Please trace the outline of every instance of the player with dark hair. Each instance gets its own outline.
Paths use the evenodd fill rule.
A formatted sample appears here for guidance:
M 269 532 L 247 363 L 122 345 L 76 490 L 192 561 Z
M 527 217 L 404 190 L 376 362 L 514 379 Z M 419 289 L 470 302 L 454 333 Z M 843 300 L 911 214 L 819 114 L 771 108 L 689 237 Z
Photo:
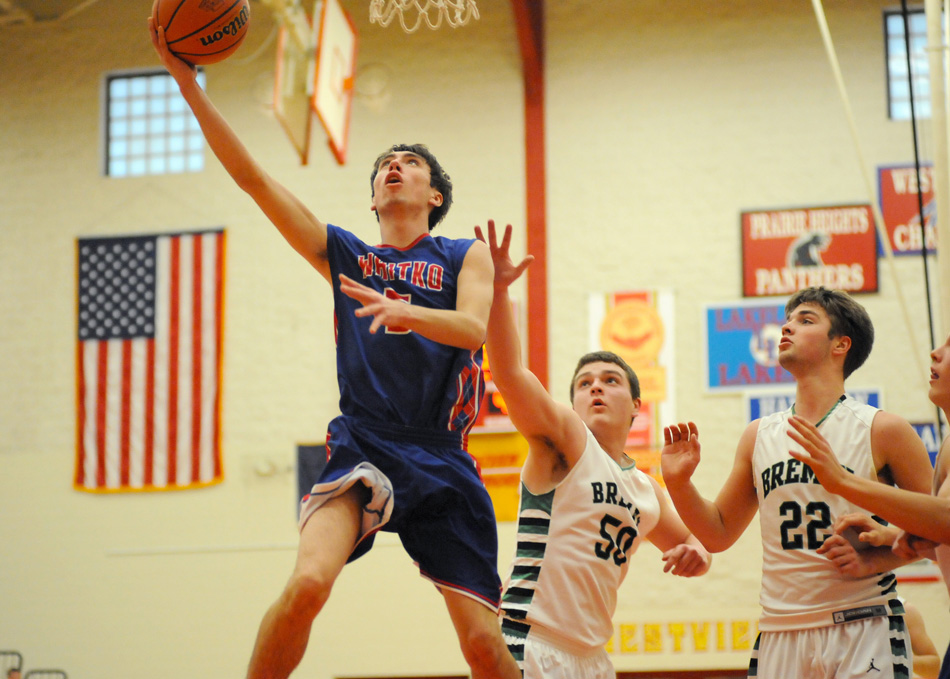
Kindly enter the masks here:
M 664 571 L 686 577 L 702 575 L 709 569 L 711 557 L 684 526 L 654 479 L 640 471 L 624 451 L 627 436 L 641 404 L 637 376 L 622 358 L 610 352 L 592 352 L 579 359 L 570 387 L 572 406 L 556 403 L 533 374 L 522 365 L 520 344 L 507 290 L 530 263 L 530 257 L 516 266 L 509 257 L 510 225 L 499 245 L 493 221 L 489 221 L 487 236 L 495 268 L 494 297 L 488 329 L 487 349 L 494 381 L 506 403 L 511 420 L 530 445 L 522 470 L 517 549 L 503 597 L 503 632 L 511 650 L 523 668 L 525 679 L 612 679 L 616 675 L 604 647 L 612 635 L 618 589 L 627 574 L 629 558 L 646 538 L 663 551 Z M 486 240 L 480 228 L 475 229 L 480 239 Z
M 736 541 L 759 510 L 763 555 L 760 631 L 750 664 L 749 675 L 772 679 L 823 679 L 862 676 L 873 661 L 881 679 L 908 676 L 911 670 L 910 649 L 893 572 L 848 577 L 839 572 L 837 560 L 850 559 L 855 551 L 844 536 L 833 533 L 835 520 L 859 508 L 821 486 L 812 470 L 789 453 L 797 447 L 789 436 L 790 420 L 812 422 L 839 454 L 839 460 L 858 477 L 926 493 L 932 474 L 923 443 L 906 420 L 845 396 L 844 381 L 870 355 L 874 329 L 864 308 L 844 292 L 809 287 L 789 299 L 779 347 L 779 362 L 796 380 L 796 400 L 790 409 L 753 421 L 741 436 L 731 472 L 714 503 L 703 498 L 690 480 L 701 458 L 698 430 L 694 422 L 667 427 L 661 464 L 668 491 L 684 522 L 711 552 L 723 551 Z
M 375 198 L 375 181 L 382 165 L 382 161 L 396 152 L 409 152 L 423 159 L 429 167 L 430 173 L 430 186 L 442 195 L 442 204 L 433 206 L 428 216 L 428 227 L 430 232 L 444 218 L 453 202 L 453 185 L 449 176 L 444 170 L 438 160 L 424 144 L 396 144 L 379 156 L 374 163 L 370 178 L 371 184 L 371 197 Z M 379 216 L 377 211 L 377 221 Z
M 491 501 L 465 445 L 485 387 L 481 379 L 481 354 L 492 297 L 492 262 L 487 246 L 472 239 L 453 240 L 428 234 L 451 203 L 451 181 L 428 149 L 420 145 L 395 145 L 376 159 L 372 175 L 372 208 L 377 214 L 382 245 L 368 245 L 344 229 L 323 222 L 259 166 L 196 82 L 194 69 L 168 52 L 162 29 L 149 23 L 153 44 L 196 117 L 213 152 L 240 188 L 249 194 L 294 249 L 331 284 L 334 299 L 341 415 L 330 422 L 328 438 L 329 459 L 323 474 L 301 505 L 299 546 L 295 568 L 281 595 L 264 616 L 247 673 L 251 679 L 286 678 L 302 660 L 313 624 L 344 565 L 370 549 L 376 530 L 396 532 L 423 575 L 441 591 L 474 679 L 515 679 L 519 671 L 504 643 L 497 622 L 501 583 L 497 571 L 497 529 Z
M 803 450 L 792 449 L 792 455 L 810 467 L 824 487 L 892 523 L 890 530 L 860 514 L 848 517 L 836 524 L 836 531 L 841 532 L 852 529 L 859 531 L 858 540 L 873 545 L 893 545 L 896 560 L 862 551 L 852 555 L 853 562 L 845 564 L 850 573 L 871 573 L 922 557 L 937 559 L 946 584 L 950 589 L 950 436 L 944 439 L 936 459 L 931 494 L 914 493 L 891 487 L 870 483 L 844 468 L 839 461 L 834 447 L 820 431 L 807 422 L 794 418 L 788 435 L 801 446 Z M 942 410 L 946 418 L 950 418 L 950 336 L 931 352 L 929 399 Z M 950 647 L 948 647 L 940 674 L 940 679 L 950 679 Z

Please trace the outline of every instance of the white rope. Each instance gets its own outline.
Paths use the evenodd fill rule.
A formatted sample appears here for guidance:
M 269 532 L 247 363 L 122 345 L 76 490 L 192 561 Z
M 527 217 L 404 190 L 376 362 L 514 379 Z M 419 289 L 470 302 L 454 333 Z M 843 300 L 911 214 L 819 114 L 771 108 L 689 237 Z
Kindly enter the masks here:
M 875 221 L 875 226 L 882 246 L 910 339 L 911 350 L 918 367 L 918 379 L 926 386 L 926 376 L 930 374 L 923 361 L 924 354 L 920 349 L 909 313 L 904 295 L 895 269 L 893 253 L 882 215 L 876 199 L 875 185 L 863 154 L 852 110 L 824 12 L 821 0 L 812 0 L 813 5 L 832 71 L 836 80 L 851 132 Z

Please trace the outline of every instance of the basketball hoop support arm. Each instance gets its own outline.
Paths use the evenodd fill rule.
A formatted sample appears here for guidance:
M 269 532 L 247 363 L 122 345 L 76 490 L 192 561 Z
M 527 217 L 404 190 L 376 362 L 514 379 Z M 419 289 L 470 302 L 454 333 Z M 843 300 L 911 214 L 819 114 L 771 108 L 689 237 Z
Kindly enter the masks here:
M 305 12 L 298 0 L 261 0 L 262 4 L 270 10 L 272 14 L 281 25 L 285 26 L 289 35 L 301 51 L 309 51 L 315 47 L 313 34 Z

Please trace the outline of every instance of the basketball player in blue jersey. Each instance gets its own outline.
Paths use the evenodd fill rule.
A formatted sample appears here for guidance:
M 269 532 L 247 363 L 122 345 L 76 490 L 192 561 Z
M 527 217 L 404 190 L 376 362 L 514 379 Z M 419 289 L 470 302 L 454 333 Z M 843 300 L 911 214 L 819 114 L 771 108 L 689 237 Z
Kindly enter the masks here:
M 851 558 L 855 562 L 846 564 L 854 572 L 877 572 L 885 565 L 892 567 L 923 556 L 938 561 L 946 585 L 950 588 L 950 436 L 944 439 L 936 460 L 931 494 L 912 493 L 888 486 L 870 483 L 846 470 L 838 460 L 832 447 L 820 431 L 807 422 L 796 419 L 791 420 L 792 428 L 788 433 L 803 449 L 792 449 L 791 454 L 811 468 L 824 487 L 893 524 L 894 531 L 888 531 L 872 520 L 855 515 L 836 525 L 836 531 L 842 532 L 852 526 L 860 531 L 859 539 L 870 544 L 892 544 L 897 562 L 878 557 L 863 550 L 850 556 L 845 549 L 841 559 Z M 931 351 L 931 370 L 928 395 L 931 401 L 942 410 L 946 418 L 950 418 L 950 335 L 943 344 Z M 950 647 L 947 648 L 939 678 L 950 679 Z
M 522 366 L 520 345 L 507 289 L 533 260 L 530 256 L 516 266 L 509 257 L 510 225 L 499 245 L 493 221 L 489 221 L 487 238 L 494 263 L 494 296 L 488 328 L 487 348 L 494 381 L 506 403 L 511 420 L 530 445 L 522 471 L 517 551 L 503 596 L 503 631 L 510 648 L 523 669 L 525 679 L 612 679 L 616 675 L 604 647 L 613 634 L 612 616 L 616 606 L 617 592 L 627 572 L 630 557 L 645 538 L 663 550 L 664 570 L 686 578 L 707 572 L 711 557 L 681 522 L 654 479 L 639 471 L 624 451 L 627 435 L 640 406 L 638 377 L 620 357 L 610 352 L 595 352 L 580 358 L 571 386 L 572 407 L 555 402 L 534 374 Z M 477 237 L 485 241 L 485 234 L 476 226 Z
M 844 292 L 818 288 L 802 289 L 787 302 L 778 362 L 796 378 L 796 401 L 789 410 L 752 421 L 740 438 L 732 471 L 714 502 L 702 498 L 691 480 L 700 459 L 699 431 L 693 422 L 667 427 L 661 464 L 668 491 L 684 522 L 712 553 L 732 546 L 759 510 L 763 553 L 760 631 L 750 664 L 749 676 L 767 679 L 837 679 L 864 675 L 873 664 L 878 679 L 909 677 L 912 653 L 892 572 L 849 577 L 838 572 L 834 561 L 853 551 L 844 536 L 832 534 L 837 519 L 860 508 L 821 485 L 812 470 L 789 451 L 797 448 L 789 433 L 791 420 L 811 422 L 838 452 L 840 461 L 856 476 L 917 492 L 927 492 L 932 472 L 922 441 L 907 421 L 845 396 L 844 380 L 867 360 L 873 341 L 873 327 L 865 309 Z
M 286 678 L 302 660 L 313 623 L 344 565 L 370 549 L 376 530 L 395 531 L 422 574 L 441 591 L 474 679 L 514 679 L 520 673 L 503 641 L 497 622 L 501 583 L 497 571 L 497 531 L 492 504 L 466 446 L 466 434 L 475 419 L 484 389 L 481 379 L 481 354 L 492 297 L 492 263 L 488 247 L 473 239 L 453 240 L 428 234 L 452 204 L 452 183 L 433 155 L 422 145 L 396 145 L 381 155 L 372 168 L 372 209 L 377 213 L 382 245 L 370 246 L 343 229 L 323 222 L 259 166 L 196 82 L 194 69 L 168 52 L 163 31 L 149 20 L 152 43 L 195 115 L 213 152 L 241 189 L 248 193 L 291 245 L 332 287 L 335 311 L 341 416 L 331 422 L 328 434 L 329 461 L 318 483 L 301 504 L 298 558 L 288 584 L 262 621 L 248 671 L 249 678 Z

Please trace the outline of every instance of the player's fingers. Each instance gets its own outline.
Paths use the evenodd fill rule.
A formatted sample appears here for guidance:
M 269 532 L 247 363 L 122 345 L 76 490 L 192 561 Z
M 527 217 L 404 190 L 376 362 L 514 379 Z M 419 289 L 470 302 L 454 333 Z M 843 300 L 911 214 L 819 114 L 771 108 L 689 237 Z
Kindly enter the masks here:
M 681 439 L 681 435 L 680 424 L 668 426 L 671 438 L 671 442 L 679 442 Z
M 668 445 L 672 444 L 673 439 L 672 438 L 673 434 L 672 433 L 672 428 L 668 426 L 664 428 L 663 432 L 664 436 L 664 445 Z
M 836 533 L 840 533 L 844 530 L 850 527 L 854 527 L 860 529 L 864 529 L 871 528 L 873 520 L 869 515 L 853 512 L 838 517 L 835 522 L 833 528 Z
M 802 462 L 811 467 L 811 462 L 813 462 L 813 458 L 808 454 L 810 453 L 804 451 L 793 449 L 789 449 L 788 452 L 790 456 L 797 460 Z
M 690 434 L 691 439 L 698 439 L 698 426 L 693 422 L 691 421 L 687 423 L 687 427 Z
M 786 432 L 790 438 L 807 450 L 810 451 L 818 447 L 811 440 L 803 436 L 801 432 L 791 428 Z
M 533 255 L 527 255 L 521 263 L 517 266 L 515 270 L 515 274 L 514 278 L 516 279 L 522 275 L 522 274 L 535 259 Z
M 679 423 L 678 425 L 680 440 L 687 441 L 689 440 L 689 436 L 690 434 L 688 425 L 685 423 Z
M 477 239 L 483 242 L 487 243 L 486 239 L 482 231 L 480 226 L 476 225 L 474 229 Z
M 488 243 L 492 251 L 497 250 L 497 235 L 495 227 L 494 221 L 490 219 L 487 223 L 488 233 L 489 238 Z
M 792 416 L 789 420 L 789 424 L 793 428 L 789 430 L 790 435 L 794 432 L 799 437 L 795 439 L 801 442 L 811 442 L 815 440 L 809 428 L 811 424 L 797 416 Z
M 510 244 L 513 231 L 511 224 L 507 224 L 504 233 L 501 246 L 502 250 L 507 252 L 510 248 Z
M 840 549 L 843 545 L 848 544 L 844 537 L 837 535 L 830 535 L 815 552 L 826 555 L 832 558 L 835 554 L 840 553 Z M 833 552 L 836 548 L 838 552 Z

